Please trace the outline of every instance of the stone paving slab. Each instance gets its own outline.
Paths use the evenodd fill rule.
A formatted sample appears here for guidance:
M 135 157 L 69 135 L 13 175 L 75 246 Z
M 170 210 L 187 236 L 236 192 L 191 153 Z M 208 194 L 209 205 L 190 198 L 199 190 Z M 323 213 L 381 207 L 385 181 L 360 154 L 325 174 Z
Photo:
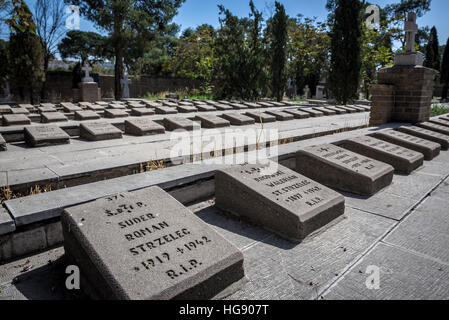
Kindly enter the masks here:
M 323 298 L 326 300 L 353 300 L 351 299 L 364 300 L 447 300 L 449 296 L 449 266 L 442 264 L 430 259 L 414 254 L 403 249 L 381 243 L 355 266 L 351 269 L 349 273 L 326 293 Z M 380 269 L 380 290 L 371 290 L 367 288 L 366 282 L 369 275 L 365 272 L 369 266 L 378 266 Z
M 446 263 L 449 267 L 449 252 L 448 248 L 449 238 L 449 221 L 448 217 L 449 213 L 449 196 L 445 199 L 431 196 L 418 206 L 412 215 L 408 216 L 398 227 L 385 238 L 385 242 L 437 260 Z
M 352 209 L 348 209 L 343 220 L 315 235 L 310 236 L 297 246 L 275 236 L 269 237 L 261 241 L 256 241 L 251 245 L 242 249 L 245 259 L 245 267 L 246 275 L 249 281 L 241 290 L 232 295 L 229 299 L 259 300 L 290 300 L 315 299 L 321 291 L 334 281 L 345 269 L 348 265 L 352 263 L 393 226 L 394 221 Z M 252 237 L 251 231 L 241 230 L 242 234 L 246 237 Z

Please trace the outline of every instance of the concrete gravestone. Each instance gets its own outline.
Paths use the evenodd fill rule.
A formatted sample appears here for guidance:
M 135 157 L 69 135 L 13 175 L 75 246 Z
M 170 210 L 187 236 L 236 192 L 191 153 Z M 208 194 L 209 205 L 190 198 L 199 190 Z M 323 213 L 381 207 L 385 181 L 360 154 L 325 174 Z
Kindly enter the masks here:
M 128 117 L 129 115 L 125 110 L 119 109 L 106 109 L 104 114 L 105 118 L 121 118 Z
M 41 113 L 41 122 L 44 123 L 63 122 L 67 122 L 68 120 L 68 118 L 63 114 L 59 112 L 48 112 L 44 113 Z
M 90 110 L 85 110 L 87 111 L 76 111 L 75 114 L 75 120 L 80 121 L 92 120 L 96 120 L 101 118 L 99 114 L 95 112 Z
M 280 166 L 273 172 L 261 172 L 269 165 L 239 165 L 223 170 L 218 170 L 215 177 L 216 205 L 223 210 L 245 218 L 292 241 L 299 241 L 311 233 L 320 228 L 344 213 L 345 207 L 344 197 L 336 192 L 285 167 Z
M 448 150 L 449 148 L 449 135 L 448 135 L 443 134 L 415 126 L 404 126 L 397 129 L 398 131 L 411 135 L 438 143 L 441 145 L 443 150 Z M 449 130 L 448 129 L 448 134 L 449 134 Z
M 302 109 L 298 109 L 298 111 L 304 112 L 309 114 L 311 118 L 312 117 L 320 117 L 324 116 L 324 113 L 320 111 L 318 111 L 312 108 L 300 108 Z
M 94 122 L 90 123 L 80 123 L 80 136 L 90 141 L 98 141 L 105 140 L 118 139 L 122 138 L 122 131 L 117 128 L 110 123 L 102 122 Z
M 424 154 L 426 160 L 430 161 L 439 155 L 441 150 L 441 145 L 437 143 L 400 132 L 392 130 L 386 130 L 376 133 L 374 136 L 379 139 L 413 150 Z
M 164 106 L 158 106 L 160 107 L 156 107 L 156 114 L 177 114 L 178 112 L 175 108 Z
M 125 133 L 134 135 L 139 136 L 149 135 L 164 134 L 166 129 L 161 125 L 151 120 L 147 119 L 132 119 L 130 120 L 125 120 Z
M 217 296 L 225 289 L 243 278 L 244 274 L 242 253 L 181 204 L 157 186 L 143 190 L 114 196 L 76 207 L 66 209 L 62 217 L 65 250 L 70 261 L 80 267 L 86 285 L 81 286 L 94 298 L 128 300 L 207 299 Z
M 428 121 L 437 125 L 446 127 L 449 131 L 449 122 L 447 120 L 437 119 L 431 119 Z
M 263 112 L 259 112 L 252 111 L 245 113 L 245 115 L 255 120 L 257 124 L 258 123 L 267 123 L 276 122 L 276 117 L 272 115 Z
M 230 122 L 217 116 L 213 115 L 200 115 L 196 116 L 195 120 L 201 122 L 201 126 L 205 128 L 217 128 L 228 127 L 230 126 Z
M 3 125 L 6 126 L 23 125 L 27 125 L 31 124 L 31 120 L 24 114 L 6 114 L 4 115 L 3 116 Z
M 199 104 L 197 105 L 196 106 L 198 110 L 198 111 L 203 112 L 212 112 L 217 110 L 217 108 L 215 106 L 209 105 L 204 104 L 204 105 Z
M 132 115 L 135 116 L 145 116 L 154 115 L 155 113 L 155 111 L 151 109 L 145 108 L 133 108 L 131 112 Z
M 362 136 L 343 141 L 342 147 L 353 152 L 360 154 L 391 165 L 399 172 L 408 174 L 423 165 L 424 157 L 421 153 L 408 149 L 368 136 Z
M 188 119 L 180 117 L 175 117 L 171 118 L 165 118 L 164 120 L 164 124 L 165 128 L 169 131 L 172 131 L 180 129 L 190 131 L 201 128 L 200 127 L 200 125 Z
M 431 122 L 423 122 L 416 125 L 425 129 L 434 131 L 442 134 L 449 135 L 449 127 L 444 126 Z
M 225 114 L 221 115 L 222 118 L 229 121 L 232 125 L 242 126 L 245 125 L 251 125 L 255 123 L 255 121 L 254 119 L 239 113 L 227 113 L 229 114 Z
M 25 140 L 28 145 L 32 147 L 39 147 L 43 146 L 65 144 L 70 143 L 70 136 L 63 130 L 57 126 L 53 125 L 46 125 L 44 126 L 35 126 L 25 127 L 24 132 Z
M 275 116 L 278 121 L 286 121 L 293 120 L 294 118 L 294 116 L 292 114 L 281 111 L 271 111 L 269 110 L 265 112 L 270 115 Z
M 285 110 L 286 113 L 293 115 L 295 119 L 305 119 L 310 118 L 310 114 L 309 113 L 297 110 Z
M 300 150 L 297 154 L 296 171 L 332 188 L 335 188 L 340 190 L 362 195 L 371 195 L 391 184 L 393 178 L 394 170 L 392 166 L 378 161 L 352 152 L 331 144 L 324 144 L 326 145 L 313 146 Z

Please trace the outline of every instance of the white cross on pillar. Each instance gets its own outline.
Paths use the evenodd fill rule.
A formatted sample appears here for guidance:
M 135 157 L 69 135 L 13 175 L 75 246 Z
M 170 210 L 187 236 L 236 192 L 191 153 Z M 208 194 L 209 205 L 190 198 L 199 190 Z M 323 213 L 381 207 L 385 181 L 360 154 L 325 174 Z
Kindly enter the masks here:
M 121 83 L 123 87 L 123 98 L 127 99 L 128 97 L 129 99 L 129 86 L 132 82 L 133 81 L 128 78 L 128 74 L 125 74 L 124 77 L 124 79 L 121 79 Z
M 405 23 L 404 29 L 406 33 L 406 52 L 408 53 L 413 52 L 411 53 L 415 52 L 415 41 L 416 35 L 418 31 L 418 26 L 416 23 L 416 13 L 412 12 L 411 12 L 409 13 L 408 14 L 408 18 L 406 22 Z
M 82 78 L 82 82 L 93 82 L 93 78 L 91 78 L 89 72 L 93 70 L 91 69 L 93 68 L 89 67 L 86 63 L 82 69 L 84 72 L 85 70 L 85 75 L 83 79 Z

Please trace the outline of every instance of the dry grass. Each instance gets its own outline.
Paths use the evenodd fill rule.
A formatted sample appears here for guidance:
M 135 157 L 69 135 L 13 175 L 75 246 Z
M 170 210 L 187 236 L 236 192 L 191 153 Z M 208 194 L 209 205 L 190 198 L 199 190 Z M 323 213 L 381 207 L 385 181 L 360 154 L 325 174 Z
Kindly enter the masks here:
M 141 173 L 158 170 L 166 168 L 166 166 L 163 160 L 156 161 L 152 160 L 151 160 L 146 163 L 142 163 L 140 164 L 140 168 L 138 171 L 134 171 L 134 174 Z

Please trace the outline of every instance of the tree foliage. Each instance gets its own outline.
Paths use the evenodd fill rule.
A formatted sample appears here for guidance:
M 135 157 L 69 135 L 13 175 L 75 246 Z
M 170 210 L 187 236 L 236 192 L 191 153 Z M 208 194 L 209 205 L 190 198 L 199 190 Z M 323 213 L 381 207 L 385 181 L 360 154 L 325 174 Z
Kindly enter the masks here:
M 115 58 L 115 99 L 121 99 L 122 95 L 122 90 L 120 81 L 124 73 L 123 60 L 127 61 L 130 58 L 128 49 L 141 41 L 147 41 L 153 39 L 155 34 L 166 27 L 176 14 L 179 7 L 186 0 L 64 0 L 68 4 L 73 4 L 79 6 L 80 12 L 99 27 L 109 33 L 111 38 L 111 42 Z
M 287 86 L 287 40 L 288 34 L 287 30 L 288 26 L 288 16 L 287 16 L 283 5 L 276 1 L 275 4 L 275 13 L 270 22 L 269 42 L 271 65 L 271 88 L 272 96 L 278 100 L 276 101 L 281 101 Z
M 222 6 L 219 6 L 221 27 L 218 31 L 214 47 L 215 56 L 217 57 L 214 70 L 214 82 L 219 85 L 215 85 L 216 95 L 220 98 L 238 98 L 250 100 L 258 99 L 264 91 L 265 77 L 264 63 L 266 54 L 261 35 L 262 27 L 262 14 L 256 10 L 252 0 L 250 4 L 251 13 L 249 18 L 240 19 Z
M 66 38 L 65 36 L 58 45 L 58 50 L 62 58 L 66 59 L 70 58 L 79 60 L 82 66 L 86 61 L 90 60 L 91 63 L 101 61 L 105 58 L 109 58 L 113 56 L 113 54 L 109 44 L 109 38 L 94 32 L 87 32 L 75 30 L 67 32 Z
M 448 38 L 443 55 L 440 78 L 443 85 L 443 89 L 442 98 L 447 100 L 447 96 L 449 84 L 449 38 Z
M 326 23 L 320 22 L 315 18 L 305 18 L 301 15 L 294 19 L 289 19 L 288 28 L 288 46 L 289 76 L 293 81 L 297 89 L 297 94 L 302 95 L 307 84 L 312 94 L 316 94 L 316 87 L 321 79 L 326 73 L 328 69 L 329 63 L 330 38 L 327 29 Z
M 331 57 L 329 83 L 330 89 L 338 103 L 346 104 L 348 102 L 357 97 L 357 93 L 359 84 L 361 65 L 361 38 L 362 34 L 361 17 L 361 3 L 357 0 L 336 0 L 336 6 L 334 20 L 331 31 Z
M 11 32 L 9 46 L 10 80 L 18 89 L 21 99 L 24 99 L 27 93 L 31 103 L 35 102 L 37 90 L 40 90 L 42 84 L 45 80 L 44 63 L 44 49 L 41 44 L 39 37 L 32 31 L 36 29 L 33 21 L 31 12 L 25 2 L 21 1 L 20 3 L 16 3 L 14 10 L 22 13 L 15 16 L 16 21 L 11 26 Z
M 441 62 L 439 47 L 438 35 L 435 26 L 431 28 L 429 40 L 425 49 L 425 54 L 426 56 L 424 66 L 434 69 L 438 71 L 440 70 Z

